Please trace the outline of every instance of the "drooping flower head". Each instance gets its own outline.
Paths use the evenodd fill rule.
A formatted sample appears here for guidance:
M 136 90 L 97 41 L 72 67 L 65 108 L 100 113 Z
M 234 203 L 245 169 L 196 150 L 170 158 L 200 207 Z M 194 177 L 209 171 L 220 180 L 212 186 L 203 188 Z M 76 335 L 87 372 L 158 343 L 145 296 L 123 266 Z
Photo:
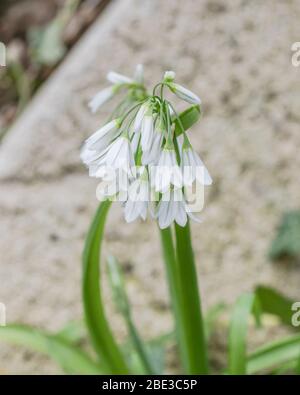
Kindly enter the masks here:
M 138 64 L 133 78 L 112 71 L 107 74 L 107 79 L 113 85 L 96 94 L 89 104 L 92 111 L 97 111 L 101 105 L 119 93 L 124 93 L 125 97 L 113 112 L 112 118 L 102 127 L 85 141 L 81 154 L 82 160 L 89 169 L 90 176 L 99 178 L 105 182 L 99 189 L 99 194 L 104 198 L 115 198 L 123 202 L 125 219 L 128 223 L 140 218 L 145 220 L 149 211 L 152 217 L 156 218 L 160 227 L 165 228 L 171 225 L 174 221 L 181 226 L 185 226 L 188 218 L 198 220 L 194 215 L 188 201 L 188 196 L 194 185 L 210 185 L 213 181 L 199 156 L 192 147 L 187 135 L 187 130 L 200 114 L 200 100 L 198 96 L 175 81 L 175 74 L 172 70 L 165 72 L 162 81 L 155 86 L 152 93 L 148 93 L 144 85 L 143 68 Z M 193 106 L 179 116 L 172 103 L 164 97 L 165 88 Z M 122 180 L 122 185 L 115 185 Z M 192 120 L 187 119 L 189 115 Z

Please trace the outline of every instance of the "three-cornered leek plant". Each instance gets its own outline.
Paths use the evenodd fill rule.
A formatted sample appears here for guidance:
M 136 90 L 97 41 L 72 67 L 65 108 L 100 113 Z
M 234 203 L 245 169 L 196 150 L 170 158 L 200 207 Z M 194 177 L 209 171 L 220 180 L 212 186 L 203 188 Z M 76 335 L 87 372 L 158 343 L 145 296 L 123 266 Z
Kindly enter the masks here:
M 122 99 L 112 112 L 106 123 L 86 140 L 81 151 L 81 159 L 88 168 L 90 176 L 98 178 L 97 198 L 101 201 L 87 235 L 83 255 L 83 276 L 82 283 L 85 323 L 72 322 L 59 332 L 52 334 L 26 326 L 10 324 L 0 329 L 0 339 L 27 346 L 53 357 L 67 373 L 88 374 L 164 374 L 164 348 L 170 341 L 178 345 L 179 373 L 196 374 L 254 374 L 262 372 L 282 373 L 287 371 L 300 372 L 300 335 L 296 334 L 264 345 L 251 353 L 247 353 L 247 331 L 251 315 L 258 326 L 262 326 L 264 314 L 274 314 L 283 324 L 290 325 L 292 302 L 270 288 L 259 286 L 251 293 L 243 294 L 237 301 L 232 311 L 228 328 L 228 365 L 218 369 L 211 361 L 209 347 L 211 336 L 220 313 L 227 310 L 227 306 L 218 303 L 203 316 L 193 248 L 191 240 L 190 221 L 202 222 L 196 212 L 202 208 L 203 188 L 212 183 L 211 176 L 190 142 L 188 131 L 199 120 L 201 113 L 201 101 L 197 95 L 176 82 L 174 72 L 168 70 L 149 94 L 145 86 L 142 66 L 138 65 L 132 78 L 113 72 L 108 73 L 107 78 L 111 85 L 98 93 L 89 103 L 92 112 L 96 112 L 106 102 L 122 94 Z M 117 342 L 107 319 L 101 288 L 100 253 L 106 219 L 110 206 L 119 202 L 123 207 L 125 221 L 144 220 L 149 216 L 157 222 L 174 318 L 175 330 L 144 342 L 134 323 L 130 304 L 127 296 L 121 267 L 114 256 L 107 257 L 108 276 L 117 310 L 122 316 L 127 328 L 128 338 L 124 345 Z M 182 112 L 178 113 L 169 97 L 173 98 L 173 94 L 190 105 Z M 88 337 L 95 352 L 90 353 L 86 343 Z

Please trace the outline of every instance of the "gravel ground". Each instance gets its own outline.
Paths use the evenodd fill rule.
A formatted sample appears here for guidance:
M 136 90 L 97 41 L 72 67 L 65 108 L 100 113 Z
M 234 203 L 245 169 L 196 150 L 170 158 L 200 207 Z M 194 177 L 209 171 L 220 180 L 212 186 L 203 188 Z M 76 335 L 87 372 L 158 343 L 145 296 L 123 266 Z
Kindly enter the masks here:
M 282 1 L 209 0 L 203 1 L 114 0 L 76 46 L 65 61 L 39 92 L 13 127 L 0 148 L 0 209 L 1 215 L 0 264 L 0 301 L 6 304 L 8 322 L 21 322 L 52 330 L 59 328 L 72 319 L 79 319 L 82 315 L 80 296 L 80 256 L 87 227 L 97 203 L 95 196 L 96 181 L 89 179 L 79 160 L 79 150 L 83 140 L 105 119 L 105 114 L 90 116 L 86 105 L 89 98 L 103 86 L 106 72 L 111 69 L 130 74 L 137 62 L 145 65 L 147 79 L 150 84 L 156 81 L 165 69 L 175 69 L 179 80 L 199 94 L 204 104 L 204 118 L 191 132 L 192 139 L 214 179 L 214 185 L 207 189 L 203 224 L 193 225 L 193 235 L 205 309 L 221 300 L 230 303 L 243 291 L 251 290 L 257 282 L 275 286 L 295 300 L 300 300 L 299 288 L 300 268 L 295 265 L 271 264 L 267 258 L 267 250 L 282 212 L 300 206 L 299 174 L 300 157 L 298 153 L 300 142 L 299 126 L 300 69 L 291 65 L 291 44 L 300 39 L 300 4 L 298 0 Z M 121 260 L 127 273 L 129 294 L 133 304 L 138 326 L 147 338 L 171 327 L 171 320 L 156 227 L 153 222 L 125 225 L 118 205 L 110 214 L 105 239 L 104 253 L 111 251 Z M 58 371 L 53 363 L 31 352 L 0 344 L 0 370 L 5 373 L 53 373 Z M 115 315 L 109 293 L 104 282 L 109 319 L 120 338 L 125 335 L 121 319 Z

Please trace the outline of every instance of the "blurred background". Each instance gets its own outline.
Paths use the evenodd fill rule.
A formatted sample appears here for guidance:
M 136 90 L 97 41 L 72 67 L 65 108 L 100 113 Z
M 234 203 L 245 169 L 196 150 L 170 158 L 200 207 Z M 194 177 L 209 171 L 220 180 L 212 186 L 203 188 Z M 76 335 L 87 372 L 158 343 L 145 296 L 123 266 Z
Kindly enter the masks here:
M 168 0 L 2 0 L 0 6 L 0 41 L 6 45 L 6 66 L 0 68 L 0 302 L 6 304 L 7 322 L 25 323 L 51 331 L 82 319 L 81 292 L 81 254 L 88 225 L 97 206 L 95 180 L 89 178 L 79 159 L 80 148 L 84 139 L 103 123 L 111 109 L 109 104 L 98 115 L 91 115 L 87 107 L 88 100 L 99 90 L 106 86 L 105 77 L 109 69 L 131 76 L 137 63 L 144 63 L 146 81 L 150 86 L 160 78 L 165 70 L 176 70 L 177 80 L 199 94 L 203 103 L 203 119 L 190 132 L 192 140 L 215 181 L 207 190 L 202 224 L 193 224 L 192 228 L 203 303 L 206 310 L 220 302 L 233 303 L 241 292 L 249 291 L 259 284 L 272 286 L 295 301 L 300 301 L 300 237 L 299 134 L 300 67 L 292 64 L 292 43 L 300 41 L 300 2 L 296 0 L 228 0 L 179 1 Z M 112 253 L 119 258 L 125 274 L 137 324 L 145 339 L 164 332 L 172 327 L 168 296 L 156 225 L 152 222 L 125 224 L 119 205 L 115 204 L 108 221 L 103 253 Z M 0 344 L 0 373 L 55 373 L 60 370 L 46 358 L 20 347 Z M 125 329 L 113 305 L 105 276 L 103 282 L 108 316 L 119 339 L 125 338 Z M 252 335 L 251 342 L 258 345 L 267 338 L 274 338 L 284 331 L 277 322 L 269 321 L 267 330 Z M 214 336 L 215 364 L 222 364 L 225 329 Z M 170 369 L 177 364 L 170 358 Z

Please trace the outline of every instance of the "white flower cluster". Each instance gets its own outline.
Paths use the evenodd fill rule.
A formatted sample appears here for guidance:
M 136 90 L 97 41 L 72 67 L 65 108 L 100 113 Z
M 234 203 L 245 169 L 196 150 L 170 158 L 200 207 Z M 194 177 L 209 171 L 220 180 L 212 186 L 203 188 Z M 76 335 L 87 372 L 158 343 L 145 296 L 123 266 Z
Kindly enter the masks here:
M 163 91 L 165 87 L 182 99 L 189 103 L 199 105 L 201 101 L 193 92 L 174 82 L 175 73 L 171 71 L 166 72 L 162 81 L 154 89 L 152 95 L 148 94 L 143 84 L 143 75 L 142 68 L 139 64 L 134 79 L 112 72 L 108 73 L 107 79 L 114 84 L 98 93 L 90 103 L 91 110 L 95 111 L 122 88 L 127 89 L 127 95 L 115 113 L 117 115 L 85 141 L 81 154 L 82 161 L 88 166 L 90 176 L 100 178 L 105 181 L 98 194 L 105 198 L 117 197 L 123 202 L 125 218 L 128 223 L 140 217 L 145 220 L 149 211 L 152 217 L 157 218 L 160 228 L 165 228 L 169 226 L 175 221 L 181 226 L 185 226 L 189 217 L 198 220 L 192 213 L 188 206 L 186 189 L 196 183 L 204 185 L 209 185 L 213 182 L 206 168 L 198 155 L 192 147 L 182 125 L 181 136 L 177 137 L 175 133 L 175 119 L 180 126 L 180 120 L 171 103 L 163 97 Z M 160 87 L 160 95 L 155 94 Z

